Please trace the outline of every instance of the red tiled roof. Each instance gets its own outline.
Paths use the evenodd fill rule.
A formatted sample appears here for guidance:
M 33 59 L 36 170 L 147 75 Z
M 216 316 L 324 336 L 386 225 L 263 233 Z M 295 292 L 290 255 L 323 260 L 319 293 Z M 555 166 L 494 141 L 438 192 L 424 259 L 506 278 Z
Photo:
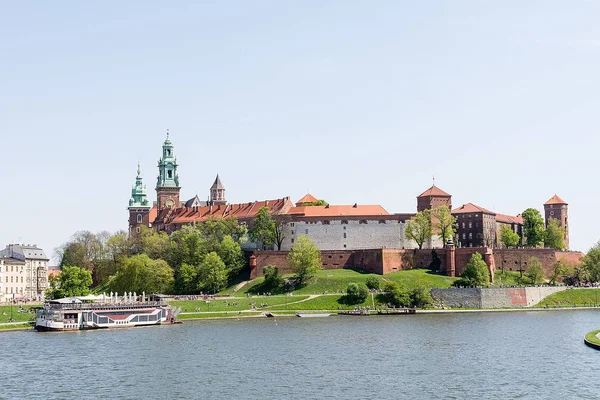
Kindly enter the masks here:
M 512 216 L 501 214 L 496 214 L 496 220 L 497 222 L 508 223 L 514 223 L 522 225 L 524 224 L 523 218 L 522 218 L 521 214 L 520 214 L 516 216 Z
M 555 194 L 545 203 L 544 204 L 544 205 L 557 204 L 561 204 L 568 205 L 568 203 L 567 203 L 563 200 L 556 194 Z
M 418 196 L 417 195 L 418 198 L 423 197 L 434 196 L 447 197 L 451 197 L 451 195 L 445 192 L 434 185 L 428 189 Z
M 267 206 L 271 214 L 285 214 L 293 205 L 289 199 L 289 196 L 281 199 L 258 201 L 247 203 L 193 207 L 181 207 L 174 209 L 169 209 L 161 210 L 155 222 L 165 224 L 185 224 L 205 221 L 212 218 L 226 218 L 231 217 L 240 220 L 253 218 L 263 206 Z
M 451 211 L 453 212 L 450 213 L 454 214 L 471 213 L 478 212 L 490 214 L 496 214 L 493 212 L 478 206 L 472 203 L 467 203 Z
M 380 205 L 331 205 L 327 206 L 306 206 L 294 207 L 289 210 L 289 214 L 296 216 L 315 217 L 325 217 L 348 216 L 372 216 L 391 215 Z
M 49 278 L 60 275 L 62 271 L 60 270 L 48 270 L 47 273 Z
M 319 200 L 308 192 L 306 195 L 296 202 L 296 204 L 309 203 L 316 202 Z
M 157 205 L 153 205 L 153 206 L 149 212 L 149 221 L 151 222 L 155 220 L 157 216 L 158 211 L 157 210 Z

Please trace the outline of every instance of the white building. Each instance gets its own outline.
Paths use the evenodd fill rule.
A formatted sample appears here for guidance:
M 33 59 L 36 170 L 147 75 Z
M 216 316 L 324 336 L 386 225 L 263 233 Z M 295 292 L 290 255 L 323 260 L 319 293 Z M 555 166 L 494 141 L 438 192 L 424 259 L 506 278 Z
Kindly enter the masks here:
M 44 298 L 48 283 L 47 274 L 48 259 L 43 250 L 34 245 L 9 244 L 0 253 L 0 260 L 4 260 L 1 276 L 3 284 L 2 295 L 4 299 L 12 298 L 19 299 L 41 300 Z M 17 264 L 13 263 L 16 261 L 20 262 Z M 10 267 L 10 271 L 6 270 Z

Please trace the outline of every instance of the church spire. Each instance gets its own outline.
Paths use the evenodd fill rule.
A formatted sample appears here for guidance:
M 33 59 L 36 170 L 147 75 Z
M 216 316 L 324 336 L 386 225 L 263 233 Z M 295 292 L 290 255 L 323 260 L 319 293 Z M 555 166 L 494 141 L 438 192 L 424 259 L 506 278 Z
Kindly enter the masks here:
M 226 205 L 225 192 L 225 188 L 220 179 L 219 175 L 217 174 L 216 178 L 213 184 L 210 189 L 210 203 L 217 205 Z
M 158 209 L 161 210 L 165 208 L 179 207 L 179 194 L 180 190 L 179 179 L 177 172 L 177 160 L 174 154 L 174 147 L 170 139 L 169 131 L 167 129 L 167 136 L 162 146 L 162 155 L 158 162 L 158 166 L 159 172 L 157 178 L 156 188 L 157 194 Z
M 141 174 L 141 170 L 139 160 L 138 163 L 137 174 L 136 178 L 135 183 L 132 188 L 131 197 L 129 201 L 129 207 L 141 208 L 150 207 L 149 202 L 147 198 L 146 187 L 143 183 Z

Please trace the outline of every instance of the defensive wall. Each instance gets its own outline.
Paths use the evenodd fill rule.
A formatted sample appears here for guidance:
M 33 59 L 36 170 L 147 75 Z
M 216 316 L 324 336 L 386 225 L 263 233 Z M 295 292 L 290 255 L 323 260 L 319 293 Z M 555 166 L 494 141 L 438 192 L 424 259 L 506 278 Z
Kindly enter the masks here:
M 489 288 L 462 288 L 432 289 L 431 293 L 435 303 L 448 307 L 459 308 L 459 307 L 470 308 L 509 308 L 528 307 L 536 305 L 549 295 L 565 290 L 567 287 L 551 287 L 541 286 L 539 287 Z
M 556 261 L 561 260 L 570 265 L 576 265 L 583 256 L 582 252 L 561 252 L 550 249 L 494 249 L 482 247 L 478 248 L 458 248 L 451 247 L 438 249 L 391 249 L 387 248 L 356 250 L 321 250 L 321 257 L 322 269 L 354 268 L 384 275 L 396 271 L 414 268 L 427 268 L 432 264 L 435 253 L 440 265 L 436 268 L 439 272 L 445 272 L 451 276 L 459 276 L 462 272 L 474 253 L 480 253 L 488 266 L 492 279 L 496 271 L 504 269 L 506 271 L 525 271 L 530 258 L 535 257 L 541 261 L 546 277 L 551 277 L 553 270 L 553 265 Z M 263 267 L 269 265 L 276 265 L 282 274 L 293 272 L 287 262 L 287 251 L 255 251 L 251 254 L 255 257 L 251 265 L 251 279 L 261 276 Z

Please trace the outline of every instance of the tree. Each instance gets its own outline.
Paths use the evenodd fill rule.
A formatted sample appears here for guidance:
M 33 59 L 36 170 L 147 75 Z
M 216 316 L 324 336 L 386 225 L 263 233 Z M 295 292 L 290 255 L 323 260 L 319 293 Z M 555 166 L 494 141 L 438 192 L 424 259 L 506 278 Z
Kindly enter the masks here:
M 345 303 L 350 304 L 361 304 L 367 299 L 369 292 L 368 288 L 365 284 L 349 283 L 347 287 L 346 294 L 344 299 Z
M 199 279 L 198 288 L 199 290 L 211 293 L 217 293 L 226 286 L 228 277 L 225 264 L 216 252 L 209 252 L 199 266 L 199 271 L 198 275 Z
M 431 211 L 427 209 L 417 213 L 412 219 L 406 221 L 405 228 L 405 236 L 410 240 L 414 240 L 417 244 L 420 250 L 421 249 L 425 241 L 431 238 L 432 234 L 431 217 Z
M 484 286 L 488 284 L 490 280 L 490 277 L 487 265 L 483 259 L 480 253 L 474 253 L 471 257 L 460 277 L 462 278 L 455 282 L 455 285 L 460 286 Z
M 456 231 L 456 218 L 450 214 L 451 212 L 447 205 L 442 205 L 432 210 L 432 216 L 434 220 L 433 227 L 441 237 L 443 245 L 447 243 L 449 239 L 453 237 Z
M 302 206 L 327 206 L 328 204 L 325 200 L 321 199 L 316 201 L 302 203 Z
M 536 247 L 544 243 L 544 236 L 545 232 L 544 227 L 544 221 L 540 213 L 537 209 L 531 208 L 527 208 L 522 214 L 524 222 L 524 233 L 526 237 L 526 242 L 527 246 Z
M 395 307 L 410 307 L 412 304 L 410 292 L 406 287 L 397 283 L 393 281 L 386 281 L 384 288 L 385 295 L 384 296 L 385 301 Z
M 600 281 L 600 241 L 591 248 L 583 258 L 582 265 L 587 273 L 588 278 L 593 282 L 596 282 Z
M 152 259 L 164 259 L 168 258 L 170 247 L 170 240 L 169 235 L 165 232 L 158 232 L 154 230 L 143 230 L 144 233 L 141 236 L 141 253 L 148 255 Z
M 222 218 L 217 218 L 211 217 L 205 221 L 197 224 L 195 224 L 195 228 L 201 237 L 211 243 L 220 243 L 225 236 L 231 236 L 236 241 L 240 243 L 244 241 L 245 236 L 247 233 L 247 228 L 245 224 L 240 224 L 237 219 L 232 217 Z
M 500 239 L 502 244 L 507 248 L 515 247 L 518 243 L 519 243 L 520 239 L 519 235 L 512 230 L 508 225 L 502 225 Z
M 375 276 L 370 276 L 366 279 L 365 283 L 368 288 L 372 290 L 377 290 L 380 288 L 381 282 L 380 278 L 379 278 Z
M 529 280 L 532 285 L 540 284 L 544 282 L 544 273 L 542 265 L 540 261 L 535 257 L 530 257 L 528 261 L 528 267 L 525 273 L 525 275 Z
M 268 206 L 264 206 L 260 208 L 253 221 L 252 228 L 248 230 L 248 235 L 252 241 L 262 243 L 263 245 L 270 246 L 275 242 L 275 231 L 276 227 L 275 222 L 269 211 Z
M 239 243 L 233 240 L 232 236 L 226 235 L 217 247 L 216 252 L 225 265 L 227 270 L 227 274 L 230 279 L 235 277 L 244 266 L 245 262 L 243 252 Z
M 180 294 L 191 294 L 197 292 L 198 282 L 198 274 L 196 268 L 193 266 L 188 264 L 184 264 L 179 268 L 175 281 L 175 291 Z
M 277 267 L 272 265 L 268 265 L 263 268 L 264 280 L 263 287 L 268 291 L 274 291 L 281 287 L 283 280 L 279 275 L 279 271 Z
M 569 266 L 565 264 L 565 263 L 561 258 L 560 260 L 556 261 L 552 264 L 552 275 L 550 278 L 550 282 L 548 282 L 552 285 L 556 285 L 559 276 L 563 276 L 569 272 Z
M 163 260 L 153 260 L 145 254 L 140 254 L 127 258 L 123 259 L 117 269 L 117 273 L 109 280 L 109 286 L 112 291 L 120 292 L 122 291 L 142 293 L 167 293 L 171 291 L 174 283 L 174 270 Z
M 432 300 L 431 293 L 430 289 L 424 286 L 419 286 L 414 288 L 410 291 L 410 296 L 411 302 L 413 307 L 419 307 L 423 308 L 431 305 L 433 301 Z
M 309 279 L 313 277 L 321 267 L 321 257 L 319 249 L 317 247 L 308 236 L 300 236 L 293 246 L 288 254 L 287 260 L 296 273 L 296 282 L 301 286 Z
M 565 229 L 561 226 L 559 221 L 553 217 L 548 220 L 548 224 L 545 231 L 545 247 L 552 248 L 558 250 L 562 250 L 566 248 L 565 241 Z
M 287 232 L 288 225 L 291 221 L 291 217 L 287 214 L 276 214 L 272 216 L 275 224 L 274 237 L 274 241 L 277 246 L 277 250 L 281 250 L 282 244 L 285 237 L 285 232 Z
M 48 298 L 53 299 L 76 296 L 84 296 L 90 293 L 89 289 L 92 284 L 92 276 L 89 270 L 75 266 L 65 266 L 62 267 L 61 274 L 55 279 L 51 281 L 51 289 L 45 294 Z

